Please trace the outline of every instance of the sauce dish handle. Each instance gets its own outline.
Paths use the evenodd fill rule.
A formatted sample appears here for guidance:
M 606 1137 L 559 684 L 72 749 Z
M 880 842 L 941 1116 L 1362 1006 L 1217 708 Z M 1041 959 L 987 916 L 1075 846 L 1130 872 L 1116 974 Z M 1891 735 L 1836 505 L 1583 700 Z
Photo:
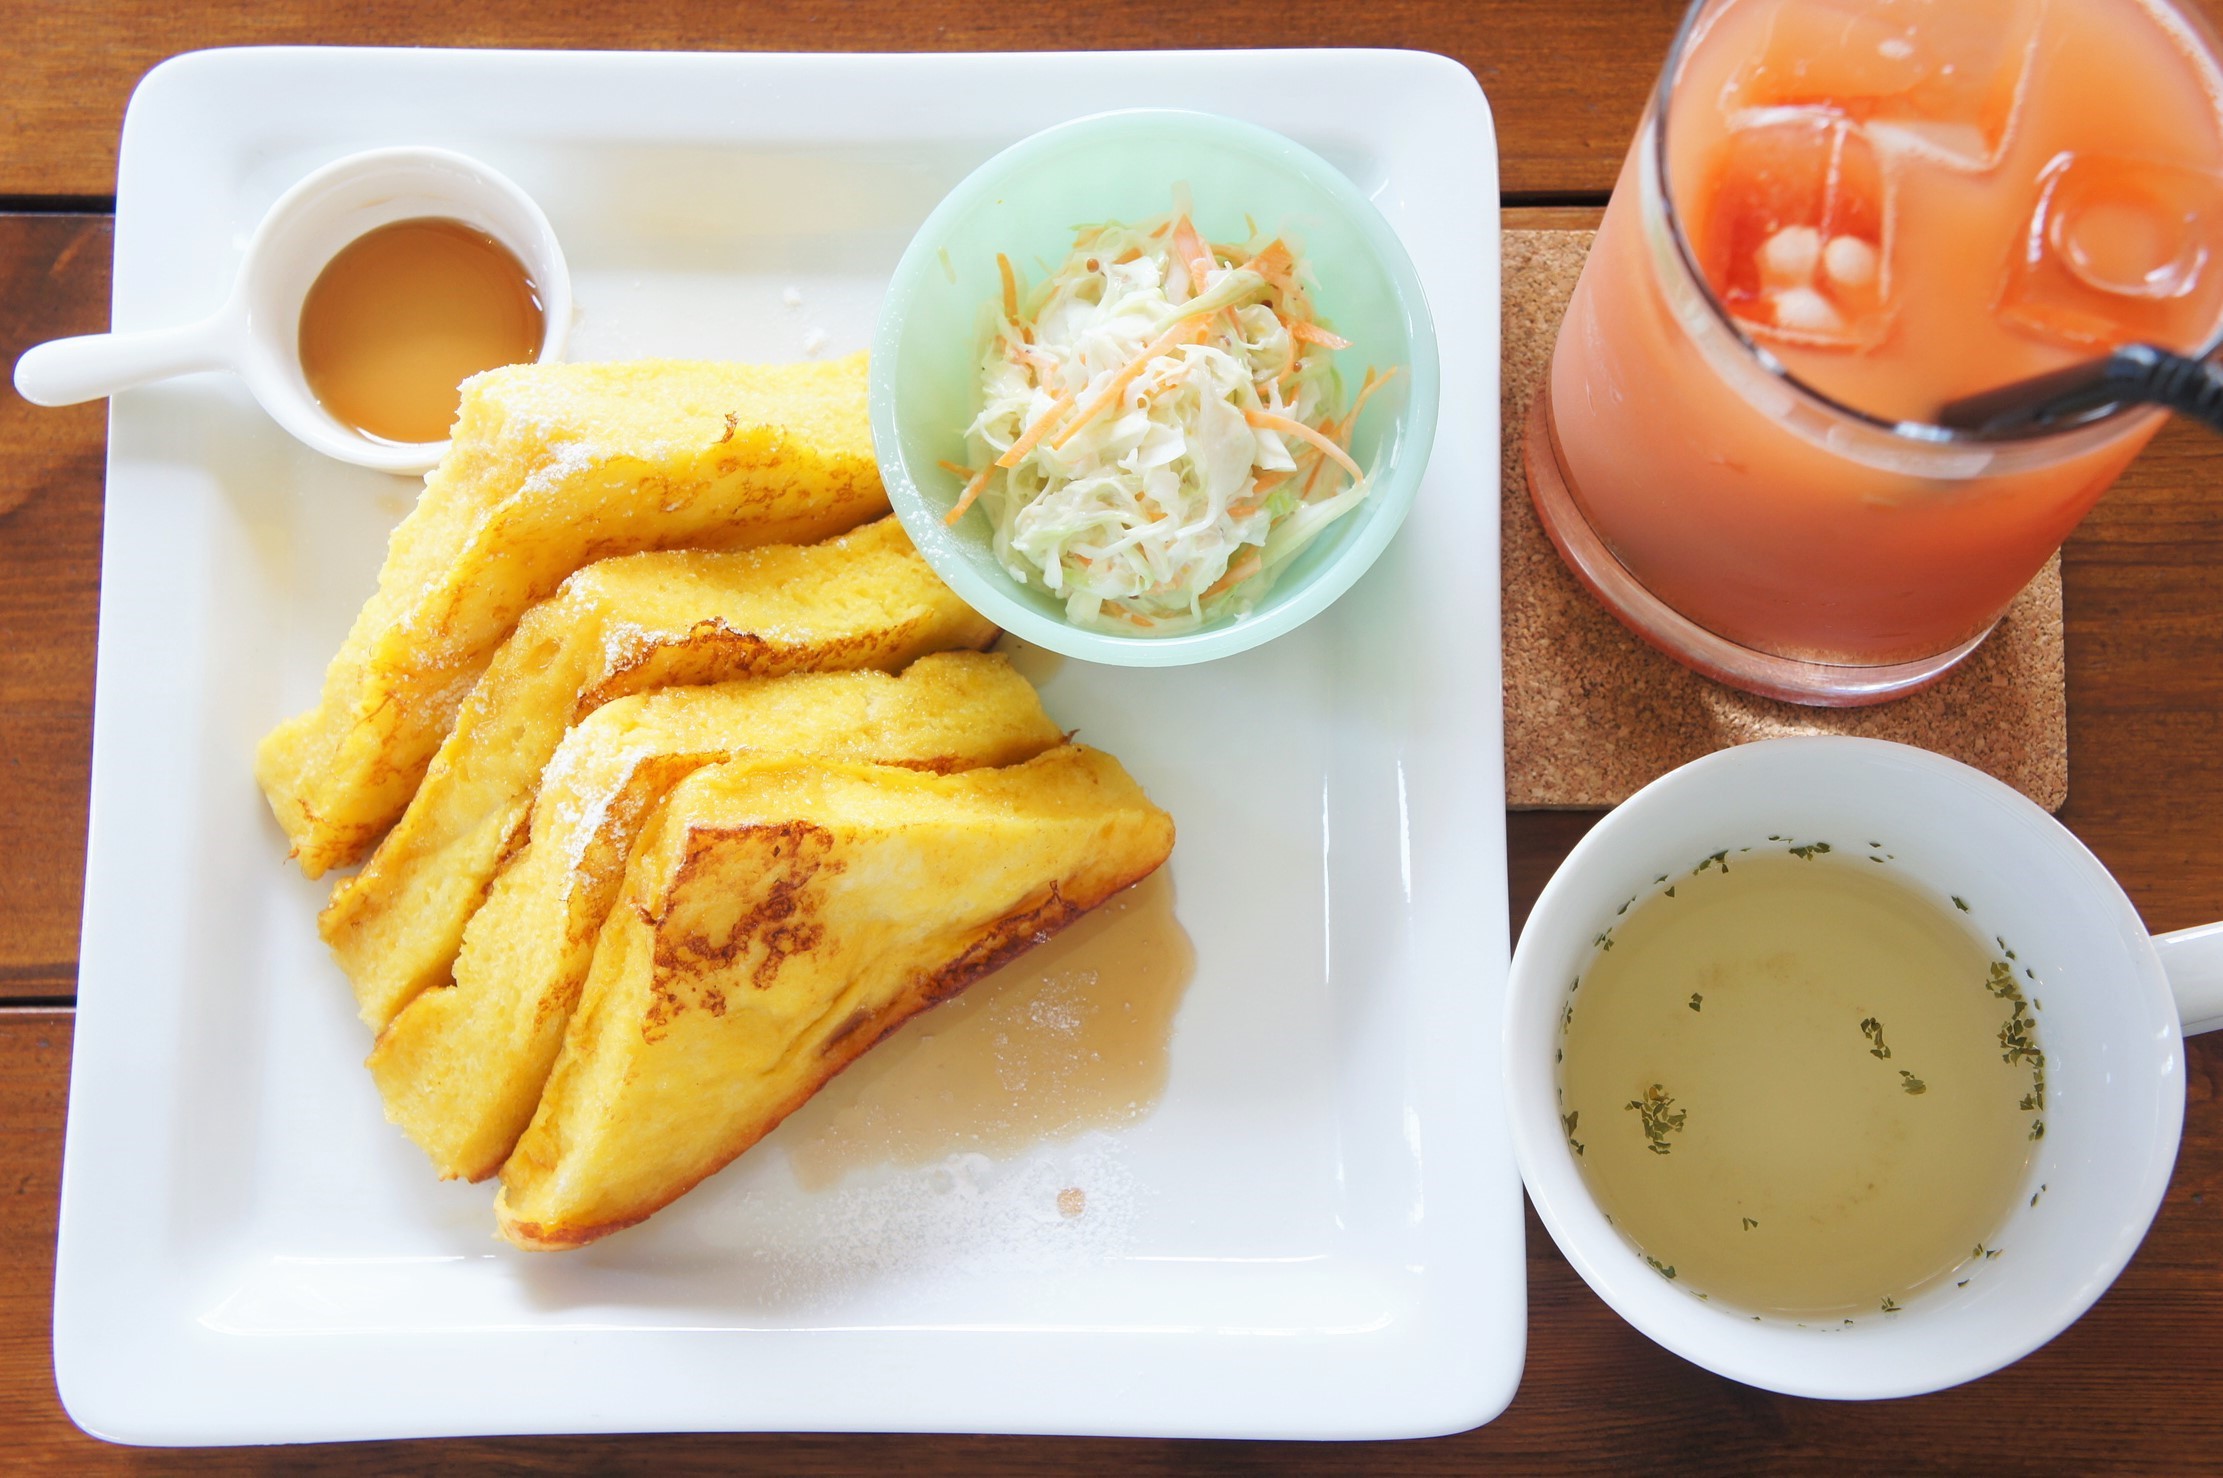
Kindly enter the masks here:
M 14 386 L 26 401 L 43 406 L 72 405 L 177 375 L 226 367 L 233 363 L 233 337 L 228 317 L 222 314 L 200 322 L 168 329 L 122 334 L 99 334 L 59 339 L 35 346 L 19 357 L 14 370 Z
M 2223 1028 L 2223 923 L 2216 923 L 2154 936 L 2154 943 L 2175 994 L 2185 1036 Z

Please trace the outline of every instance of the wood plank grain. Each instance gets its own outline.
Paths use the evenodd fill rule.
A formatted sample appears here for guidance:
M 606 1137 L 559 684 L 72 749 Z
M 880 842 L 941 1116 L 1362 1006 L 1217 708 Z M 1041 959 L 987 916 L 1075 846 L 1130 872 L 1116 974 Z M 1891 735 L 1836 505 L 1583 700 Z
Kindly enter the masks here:
M 2223 723 L 2223 439 L 2182 422 L 2169 425 L 2102 501 L 2064 548 L 2070 767 L 2069 797 L 2059 817 L 2115 872 L 2151 930 L 2174 930 L 2223 917 Z
M 30 406 L 10 391 L 0 397 L 0 604 L 0 1000 L 71 995 L 74 987 L 86 817 L 105 438 L 105 408 L 98 404 L 55 410 Z M 106 327 L 112 223 L 104 216 L 0 215 L 0 364 L 11 366 L 24 348 L 43 339 Z
M 1380 0 L 1365 6 L 1337 0 L 1288 0 L 1270 9 L 1145 0 L 1086 8 L 912 0 L 827 5 L 801 0 L 677 0 L 654 6 L 610 6 L 570 0 L 485 0 L 465 7 L 434 0 L 339 0 L 331 5 L 75 0 L 36 5 L 16 0 L 5 11 L 14 59 L 9 86 L 0 90 L 0 194 L 106 195 L 114 190 L 116 145 L 125 104 L 140 75 L 168 55 L 213 46 L 289 44 L 788 51 L 900 51 L 1367 46 L 1420 48 L 1448 54 L 1474 70 L 1496 108 L 1505 189 L 1521 192 L 1608 189 L 1680 12 L 1670 0 L 1582 0 L 1545 6 L 1529 0 Z
M 1641 1468 L 1722 1473 L 1826 1466 L 1833 1471 L 2186 1472 L 2211 1467 L 2223 1449 L 2223 1411 L 2212 1398 L 2223 1355 L 2223 1037 L 2195 1042 L 2189 1054 L 2190 1120 L 2175 1179 L 2152 1233 L 2116 1287 L 2069 1333 L 2000 1377 L 1902 1403 L 1832 1404 L 1767 1395 L 1716 1378 L 1650 1345 L 1593 1297 L 1529 1217 L 1530 1341 L 1526 1378 L 1510 1411 L 1486 1428 L 1433 1442 L 1349 1445 L 1079 1441 L 990 1437 L 693 1436 L 493 1439 L 177 1453 L 106 1447 L 76 1430 L 62 1410 L 51 1379 L 48 1338 L 53 1245 L 71 1022 L 65 1011 L 0 1009 L 0 1312 L 0 1429 L 7 1433 L 10 1472 L 593 1473 L 644 1467 L 679 1475 L 763 1470 L 802 1477 L 896 1468 L 923 1474 L 1143 1473 L 1466 1474 L 1486 1464 L 1525 1471 Z
M 1596 231 L 1604 213 L 1603 205 L 1520 205 L 1508 204 L 1501 209 L 1501 229 L 1505 231 Z
M 1672 0 L 1380 0 L 1364 6 L 1337 0 L 1290 0 L 1269 10 L 1148 0 L 1088 8 L 1082 21 L 1069 6 L 960 4 L 960 0 L 875 0 L 829 6 L 804 0 L 675 0 L 654 7 L 593 5 L 574 0 L 489 0 L 463 7 L 432 0 L 341 0 L 333 5 L 74 0 L 36 5 L 16 0 L 5 9 L 15 66 L 0 99 L 0 195 L 106 195 L 114 190 L 116 143 L 129 93 L 143 73 L 169 55 L 207 47 L 253 45 L 380 45 L 661 50 L 906 51 L 1398 46 L 1440 52 L 1469 67 L 1491 98 L 1498 132 L 1503 187 L 1510 192 L 1561 195 L 1608 190 L 1683 8 Z M 2197 0 L 2212 21 L 2223 0 Z
M 42 1465 L 52 1466 L 66 1450 L 92 1446 L 62 1417 L 51 1371 L 49 1328 L 63 1128 L 66 1103 L 72 1018 L 70 1011 L 0 1008 L 0 1432 L 22 1434 Z

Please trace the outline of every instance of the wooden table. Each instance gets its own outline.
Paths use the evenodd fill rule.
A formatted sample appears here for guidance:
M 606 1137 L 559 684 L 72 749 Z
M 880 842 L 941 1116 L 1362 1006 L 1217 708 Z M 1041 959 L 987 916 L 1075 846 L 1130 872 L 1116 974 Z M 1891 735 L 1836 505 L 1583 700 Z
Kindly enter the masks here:
M 78 1433 L 58 1407 L 49 1360 L 49 1299 L 77 952 L 99 570 L 104 424 L 99 407 L 39 412 L 0 392 L 0 1003 L 0 1439 L 9 1468 L 323 1471 L 600 1470 L 843 1472 L 873 1467 L 949 1472 L 1368 1471 L 1421 1474 L 1504 1466 L 2182 1471 L 2223 1465 L 2223 1033 L 2189 1045 L 2187 1127 L 2174 1183 L 2146 1244 L 2116 1286 L 2073 1330 L 2005 1374 L 1927 1399 L 1843 1406 L 1773 1396 L 1724 1382 L 1665 1353 L 1622 1324 L 1578 1280 L 1532 1217 L 1528 1233 L 1531 1319 L 1526 1377 L 1510 1410 L 1492 1425 L 1453 1439 L 1366 1447 L 914 1437 L 549 1438 L 158 1454 L 102 1446 Z M 281 43 L 882 50 L 1196 46 L 1404 46 L 1447 52 L 1475 70 L 1497 114 L 1508 225 L 1589 225 L 1611 181 L 1680 9 L 1675 0 L 1291 0 L 1265 9 L 1138 1 L 1103 7 L 978 6 L 928 0 L 821 6 L 789 0 L 623 7 L 544 0 L 364 0 L 237 7 L 200 0 L 8 0 L 0 27 L 19 56 L 0 95 L 0 359 L 46 337 L 105 326 L 115 145 L 123 106 L 136 77 L 167 54 L 206 46 Z M 2223 441 L 2177 427 L 2165 433 L 2066 547 L 2072 771 L 2065 819 L 2114 871 L 2157 931 L 2223 915 Z M 1592 815 L 1529 813 L 1508 818 L 1515 924 Z

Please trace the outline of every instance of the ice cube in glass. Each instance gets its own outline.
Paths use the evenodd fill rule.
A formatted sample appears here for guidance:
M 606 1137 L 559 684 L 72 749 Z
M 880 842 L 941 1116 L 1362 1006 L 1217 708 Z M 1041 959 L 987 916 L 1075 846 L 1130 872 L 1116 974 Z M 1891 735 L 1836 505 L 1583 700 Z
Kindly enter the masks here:
M 1808 0 L 1777 8 L 1761 53 L 1740 76 L 1729 99 L 1732 111 L 1821 106 L 1870 127 L 1885 148 L 1900 143 L 1957 167 L 1981 171 L 1998 163 L 2011 133 L 2035 46 L 2041 0 Z
M 1890 207 L 1888 171 L 1865 128 L 1841 116 L 1820 109 L 1785 109 L 1752 116 L 1725 136 L 1696 197 L 1701 203 L 1691 230 L 1702 272 L 1731 314 L 1753 332 L 1818 346 L 1856 348 L 1877 344 L 1888 330 L 1891 316 Z
M 2177 350 L 2195 350 L 2223 305 L 2223 177 L 2171 164 L 2096 154 L 2064 152 L 2041 173 L 2028 223 L 2011 248 L 1999 305 L 2002 318 L 2024 332 L 2074 346 L 2106 346 L 2141 340 Z

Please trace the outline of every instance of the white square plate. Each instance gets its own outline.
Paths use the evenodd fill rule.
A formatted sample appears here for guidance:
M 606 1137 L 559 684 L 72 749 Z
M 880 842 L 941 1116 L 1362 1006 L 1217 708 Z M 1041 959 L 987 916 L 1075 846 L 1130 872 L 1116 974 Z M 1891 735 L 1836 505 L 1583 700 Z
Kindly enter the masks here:
M 490 1239 L 490 1186 L 441 1185 L 379 1111 L 349 993 L 314 932 L 324 888 L 296 875 L 249 772 L 257 736 L 311 700 L 414 487 L 323 460 L 288 440 L 228 377 L 202 375 L 119 396 L 112 405 L 86 907 L 55 1302 L 55 1369 L 72 1417 L 115 1440 L 184 1444 L 519 1432 L 791 1428 L 1379 1438 L 1464 1429 L 1501 1411 L 1519 1377 L 1525 1320 L 1522 1206 L 1500 1107 L 1499 1018 L 1507 952 L 1499 666 L 1497 181 L 1489 110 L 1471 75 L 1443 58 L 1397 52 L 804 57 L 291 49 L 196 53 L 158 67 L 131 102 L 120 162 L 114 316 L 118 329 L 158 328 L 214 309 L 264 208 L 325 160 L 378 144 L 442 144 L 485 159 L 540 199 L 570 253 L 581 311 L 573 357 L 793 358 L 863 346 L 887 272 L 939 196 L 994 150 L 1058 120 L 1139 103 L 1231 111 L 1304 141 L 1357 179 L 1405 240 L 1425 280 L 1442 346 L 1443 419 L 1424 487 L 1401 539 L 1342 603 L 1303 630 L 1243 657 L 1168 672 L 1066 664 L 1044 687 L 1049 711 L 1122 759 L 1179 824 L 1173 883 L 1200 963 L 1178 1018 L 1165 1097 L 1149 1118 L 959 1175 L 892 1171 L 816 1195 L 799 1190 L 776 1138 L 645 1226 L 578 1253 L 531 1256 Z M 1042 1187 L 1087 1185 L 1089 1217 L 1044 1215 Z

